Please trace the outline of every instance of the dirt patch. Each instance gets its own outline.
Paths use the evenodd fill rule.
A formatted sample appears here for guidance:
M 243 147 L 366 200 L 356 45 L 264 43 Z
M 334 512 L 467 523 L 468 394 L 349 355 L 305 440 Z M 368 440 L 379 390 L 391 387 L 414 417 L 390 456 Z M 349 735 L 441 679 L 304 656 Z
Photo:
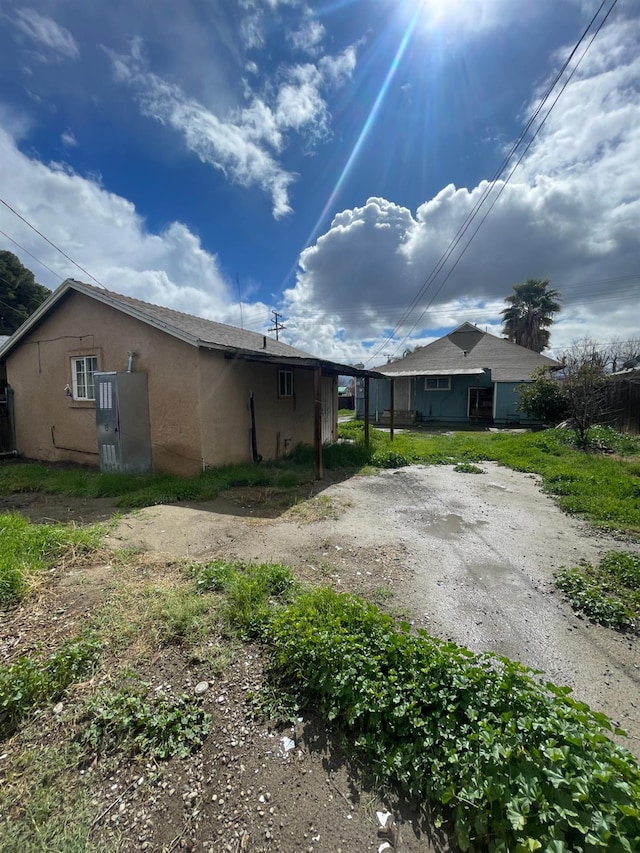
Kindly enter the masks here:
M 620 634 L 577 617 L 555 588 L 552 575 L 562 566 L 576 566 L 582 558 L 596 563 L 606 551 L 622 548 L 639 551 L 638 543 L 595 532 L 589 525 L 564 514 L 541 489 L 539 478 L 483 462 L 483 474 L 457 473 L 449 466 L 415 466 L 331 484 L 320 494 L 332 511 L 331 517 L 307 520 L 288 511 L 266 519 L 255 506 L 253 515 L 233 514 L 231 504 L 219 513 L 219 503 L 152 507 L 124 518 L 107 539 L 115 547 L 127 544 L 174 557 L 204 559 L 221 556 L 244 560 L 288 563 L 302 578 L 366 595 L 435 635 L 478 651 L 492 650 L 541 671 L 546 679 L 572 688 L 576 697 L 605 713 L 630 734 L 623 744 L 640 756 L 640 671 L 637 636 Z
M 413 467 L 330 484 L 306 501 L 272 507 L 269 494 L 239 489 L 212 503 L 152 507 L 123 515 L 106 538 L 108 550 L 90 565 L 73 566 L 54 579 L 48 594 L 0 620 L 0 662 L 57 644 L 98 612 L 104 600 L 114 601 L 125 584 L 179 583 L 177 560 L 222 558 L 287 563 L 301 580 L 359 593 L 436 635 L 479 650 L 492 649 L 543 671 L 544 677 L 573 688 L 576 696 L 615 719 L 630 733 L 624 745 L 640 755 L 640 675 L 637 637 L 625 636 L 576 618 L 553 586 L 553 571 L 584 558 L 594 562 L 609 549 L 639 546 L 596 534 L 588 526 L 566 516 L 541 491 L 537 478 L 483 463 L 484 475 L 460 474 L 447 467 Z M 149 691 L 192 692 L 200 681 L 209 682 L 203 703 L 215 722 L 203 750 L 192 758 L 161 763 L 143 759 L 95 762 L 75 781 L 89 790 L 94 820 L 91 838 L 100 849 L 163 851 L 252 851 L 368 853 L 380 849 L 376 811 L 389 810 L 400 824 L 400 839 L 395 849 L 406 852 L 448 849 L 442 839 L 433 836 L 419 811 L 389 791 L 378 791 L 364 769 L 346 761 L 341 743 L 313 717 L 300 718 L 292 728 L 280 730 L 252 716 L 252 699 L 263 680 L 263 661 L 258 648 L 242 647 L 228 667 L 213 667 L 206 657 L 195 659 L 175 645 L 142 654 L 136 666 Z M 34 519 L 97 520 L 95 512 L 109 514 L 108 501 L 88 513 L 82 502 L 22 495 L 13 507 Z M 69 695 L 59 715 L 47 708 L 38 723 L 45 744 L 76 724 L 73 695 Z M 2 745 L 0 777 L 20 750 L 25 733 Z M 137 549 L 144 553 L 123 575 L 116 562 L 120 548 Z

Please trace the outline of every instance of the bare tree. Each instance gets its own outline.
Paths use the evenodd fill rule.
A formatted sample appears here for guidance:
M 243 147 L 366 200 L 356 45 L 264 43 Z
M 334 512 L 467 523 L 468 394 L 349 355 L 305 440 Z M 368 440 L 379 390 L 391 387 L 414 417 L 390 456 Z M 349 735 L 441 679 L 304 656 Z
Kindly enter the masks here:
M 625 365 L 633 366 L 629 362 L 636 362 L 640 363 L 640 332 L 627 340 L 622 340 L 615 338 L 612 342 L 610 350 L 611 354 L 611 368 L 613 372 L 623 369 Z
M 576 433 L 579 444 L 585 448 L 588 444 L 590 428 L 604 419 L 607 413 L 608 382 L 606 369 L 609 361 L 609 354 L 591 339 L 585 338 L 574 343 L 562 356 L 563 369 L 559 377 L 567 402 L 568 416 Z

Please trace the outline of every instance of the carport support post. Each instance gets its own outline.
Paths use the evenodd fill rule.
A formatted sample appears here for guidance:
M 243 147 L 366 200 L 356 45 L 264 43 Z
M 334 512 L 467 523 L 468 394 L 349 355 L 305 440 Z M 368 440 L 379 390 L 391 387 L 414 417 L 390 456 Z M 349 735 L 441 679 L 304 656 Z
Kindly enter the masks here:
M 369 426 L 370 412 L 370 379 L 367 375 L 364 380 L 364 436 L 365 446 L 368 452 L 370 445 L 370 430 Z
M 322 446 L 322 396 L 321 373 L 321 366 L 314 368 L 314 437 L 315 459 L 315 479 L 321 479 L 323 475 Z
M 394 429 L 395 393 L 395 380 L 392 378 L 390 381 L 390 428 L 389 432 L 390 440 L 392 443 L 394 439 Z

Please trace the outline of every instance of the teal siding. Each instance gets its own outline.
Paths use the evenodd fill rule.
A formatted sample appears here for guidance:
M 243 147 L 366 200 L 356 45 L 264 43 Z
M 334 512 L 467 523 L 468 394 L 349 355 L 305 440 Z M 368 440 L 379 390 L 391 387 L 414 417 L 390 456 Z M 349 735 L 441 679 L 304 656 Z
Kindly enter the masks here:
M 453 423 L 460 422 L 468 422 L 469 389 L 493 387 L 493 402 L 494 422 L 500 424 L 521 423 L 530 425 L 537 422 L 518 411 L 516 390 L 523 382 L 501 383 L 492 383 L 489 371 L 482 375 L 464 376 L 451 376 L 451 390 L 426 391 L 424 376 L 411 378 L 410 409 L 416 411 L 418 422 L 440 421 Z M 390 380 L 371 380 L 370 391 L 370 409 L 372 420 L 390 408 Z M 360 395 L 357 400 L 357 417 L 364 417 L 364 401 Z
M 528 424 L 539 423 L 536 419 L 531 418 L 519 411 L 517 389 L 524 382 L 517 382 L 509 383 L 504 382 L 495 384 L 495 419 L 496 423 L 515 423 L 519 422 Z

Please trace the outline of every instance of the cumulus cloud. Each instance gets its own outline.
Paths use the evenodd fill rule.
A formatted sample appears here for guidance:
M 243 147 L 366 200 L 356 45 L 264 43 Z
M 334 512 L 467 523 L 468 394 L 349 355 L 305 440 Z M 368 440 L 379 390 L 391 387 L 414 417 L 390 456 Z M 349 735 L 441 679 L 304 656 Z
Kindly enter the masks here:
M 378 340 L 395 329 L 395 345 L 400 346 L 406 333 L 424 337 L 424 330 L 452 326 L 467 320 L 499 329 L 499 312 L 513 284 L 529 278 L 550 278 L 563 295 L 564 307 L 551 339 L 554 346 L 566 345 L 588 327 L 594 337 L 604 340 L 636 331 L 638 272 L 638 223 L 640 219 L 640 172 L 636 166 L 640 149 L 640 21 L 612 23 L 594 44 L 521 165 L 507 185 L 498 183 L 491 192 L 496 204 L 464 254 L 459 252 L 489 207 L 484 205 L 461 243 L 436 277 L 431 275 L 489 186 L 485 181 L 472 188 L 448 186 L 413 211 L 380 197 L 335 216 L 328 231 L 301 254 L 296 285 L 286 292 L 289 314 L 297 316 L 300 336 L 324 324 L 342 330 L 344 340 Z M 349 352 L 358 361 L 368 350 L 356 345 Z
M 32 8 L 16 9 L 14 21 L 15 28 L 24 36 L 37 45 L 39 49 L 66 59 L 74 60 L 80 58 L 80 51 L 71 33 L 65 28 L 56 23 L 53 19 L 42 15 Z
M 239 309 L 232 296 L 233 292 L 220 270 L 217 257 L 203 249 L 199 239 L 183 223 L 173 222 L 161 233 L 150 232 L 130 201 L 106 190 L 98 183 L 75 174 L 70 169 L 44 164 L 21 153 L 10 135 L 0 129 L 0 183 L 3 188 L 3 197 L 24 217 L 108 288 L 148 301 L 231 324 L 239 324 Z M 53 273 L 39 266 L 10 242 L 2 246 L 20 255 L 42 284 L 54 289 L 67 276 L 95 283 L 4 207 L 0 205 L 0 229 L 50 267 Z M 262 307 L 261 317 L 267 318 L 269 313 L 266 305 Z

